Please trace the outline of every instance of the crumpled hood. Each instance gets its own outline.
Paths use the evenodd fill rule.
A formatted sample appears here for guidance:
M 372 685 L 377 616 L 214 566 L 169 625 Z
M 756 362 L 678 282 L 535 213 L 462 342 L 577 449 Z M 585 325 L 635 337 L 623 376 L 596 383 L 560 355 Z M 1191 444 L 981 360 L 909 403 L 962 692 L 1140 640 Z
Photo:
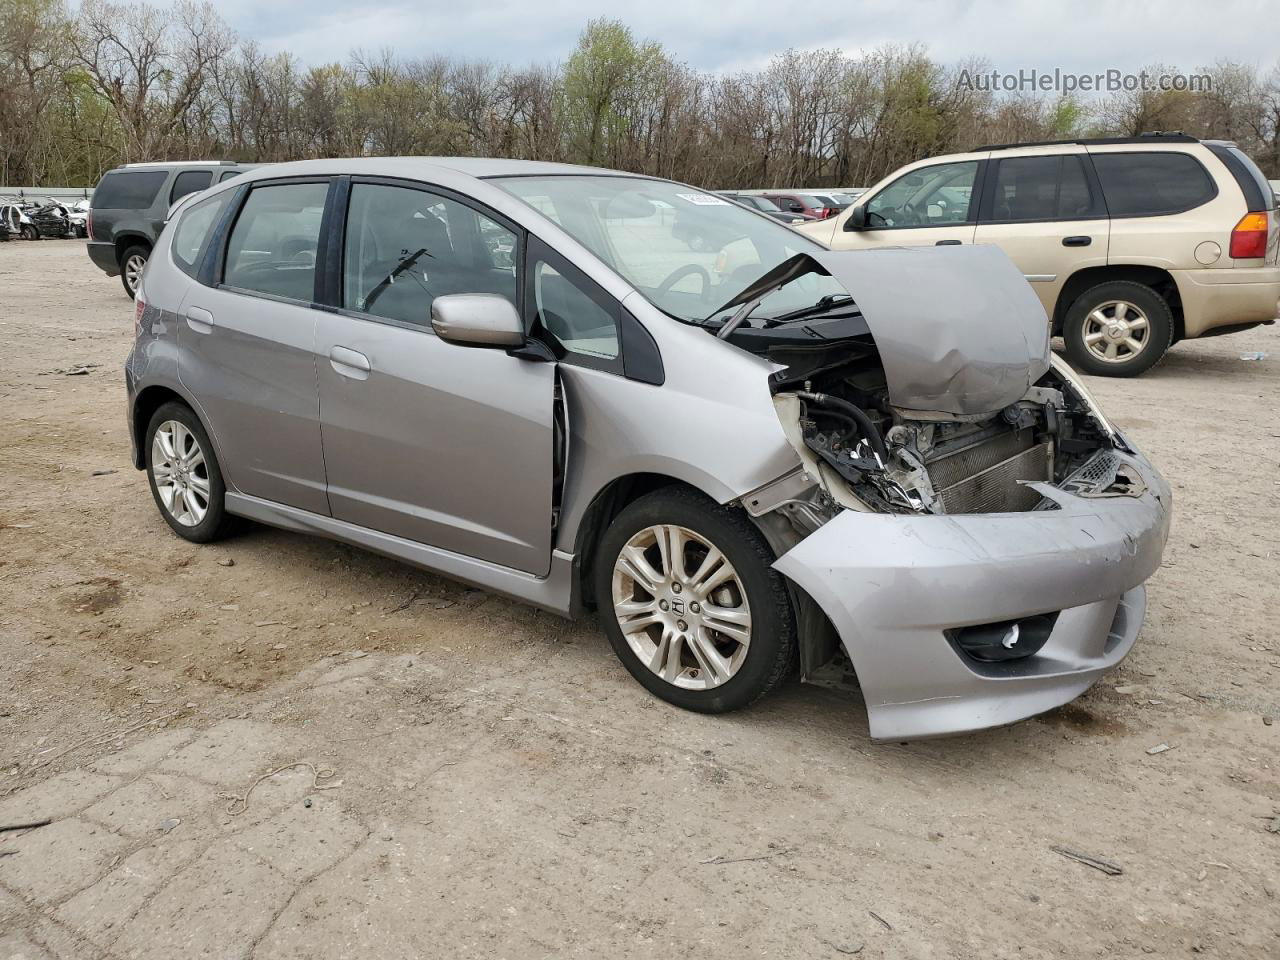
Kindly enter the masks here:
M 1050 329 L 1042 305 L 1019 270 L 999 248 L 990 244 L 846 251 L 821 251 L 808 254 L 850 292 L 867 322 L 885 370 L 890 403 L 903 410 L 963 415 L 990 414 L 1019 400 L 1050 367 Z

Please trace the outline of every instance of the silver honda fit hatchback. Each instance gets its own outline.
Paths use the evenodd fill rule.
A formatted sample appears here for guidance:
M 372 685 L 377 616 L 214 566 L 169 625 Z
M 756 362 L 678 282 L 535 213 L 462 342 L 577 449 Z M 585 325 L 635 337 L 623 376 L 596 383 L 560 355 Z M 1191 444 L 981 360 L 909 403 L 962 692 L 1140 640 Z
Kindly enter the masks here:
M 126 375 L 133 451 L 163 517 L 178 535 L 202 543 L 223 534 L 233 516 L 345 541 L 570 617 L 594 608 L 621 662 L 650 692 L 687 709 L 716 713 L 748 705 L 788 676 L 856 675 L 876 738 L 921 737 L 1002 725 L 1071 700 L 1129 653 L 1145 615 L 1144 583 L 1158 568 L 1170 521 L 1170 491 L 1164 480 L 1103 414 L 1072 371 L 1051 356 L 1042 308 L 1020 273 L 994 246 L 833 252 L 762 215 L 686 185 L 592 168 L 505 160 L 390 158 L 312 161 L 264 167 L 192 197 L 173 213 L 144 272 Z

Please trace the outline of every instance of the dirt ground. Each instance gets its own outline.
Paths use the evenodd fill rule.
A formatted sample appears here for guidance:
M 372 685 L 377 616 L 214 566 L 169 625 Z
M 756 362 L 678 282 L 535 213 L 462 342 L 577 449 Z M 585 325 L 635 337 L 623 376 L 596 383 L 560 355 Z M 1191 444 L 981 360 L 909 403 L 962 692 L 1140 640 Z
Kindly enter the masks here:
M 794 683 L 751 710 L 717 719 L 682 712 L 653 699 L 622 670 L 593 624 L 574 624 L 334 543 L 258 528 L 217 546 L 195 547 L 170 534 L 128 458 L 121 367 L 132 336 L 131 303 L 73 241 L 0 243 L 0 826 L 50 816 L 43 829 L 0 833 L 0 959 L 124 957 L 817 957 L 914 958 L 1280 956 L 1280 332 L 1272 328 L 1178 346 L 1158 369 L 1137 381 L 1092 381 L 1106 408 L 1167 474 L 1175 490 L 1175 527 L 1141 637 L 1127 663 L 1073 705 L 1003 730 L 919 744 L 871 744 L 859 695 Z M 1112 876 L 1054 852 L 1059 845 L 1117 863 L 1124 872 Z

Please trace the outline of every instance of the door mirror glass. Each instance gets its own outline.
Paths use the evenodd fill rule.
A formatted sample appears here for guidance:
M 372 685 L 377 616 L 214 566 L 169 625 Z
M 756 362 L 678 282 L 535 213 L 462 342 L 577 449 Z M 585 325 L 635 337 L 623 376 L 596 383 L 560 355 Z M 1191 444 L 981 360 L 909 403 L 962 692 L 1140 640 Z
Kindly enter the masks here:
M 431 321 L 434 332 L 443 340 L 461 346 L 494 347 L 510 348 L 522 346 L 526 339 L 523 324 L 517 310 L 507 298 L 492 294 L 449 294 L 435 297 L 431 303 Z

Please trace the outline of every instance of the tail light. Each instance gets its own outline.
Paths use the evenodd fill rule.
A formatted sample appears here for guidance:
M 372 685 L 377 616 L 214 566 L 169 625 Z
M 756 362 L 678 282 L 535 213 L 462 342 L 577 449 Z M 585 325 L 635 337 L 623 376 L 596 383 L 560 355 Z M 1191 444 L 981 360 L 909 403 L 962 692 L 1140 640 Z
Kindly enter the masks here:
M 1269 221 L 1269 214 L 1264 213 L 1248 213 L 1240 220 L 1232 231 L 1228 255 L 1233 259 L 1260 259 L 1266 256 Z
M 135 338 L 141 335 L 143 316 L 146 308 L 146 304 L 142 297 L 140 290 L 135 297 L 135 315 L 134 319 L 135 331 Z
M 91 208 L 87 213 L 86 224 L 86 235 L 91 241 L 93 238 L 93 213 Z

